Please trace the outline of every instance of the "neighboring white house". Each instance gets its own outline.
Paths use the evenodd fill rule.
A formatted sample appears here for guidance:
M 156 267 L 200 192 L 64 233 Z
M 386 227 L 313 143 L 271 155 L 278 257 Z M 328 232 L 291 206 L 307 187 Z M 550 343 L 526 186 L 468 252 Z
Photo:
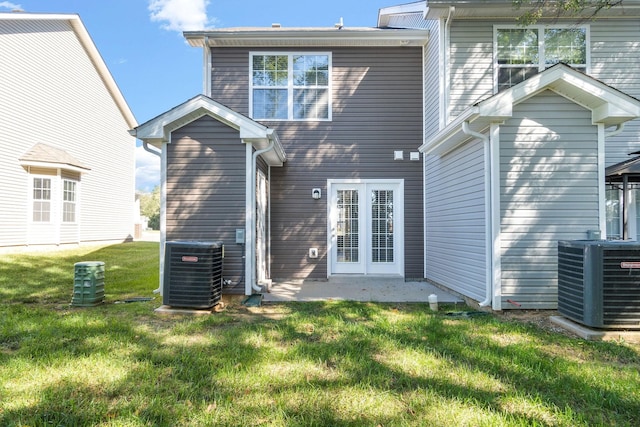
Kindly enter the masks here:
M 128 240 L 134 236 L 135 182 L 135 141 L 127 131 L 138 124 L 80 18 L 74 14 L 0 13 L 0 168 L 0 178 L 3 184 L 0 194 L 0 248 L 7 250 L 14 248 Z

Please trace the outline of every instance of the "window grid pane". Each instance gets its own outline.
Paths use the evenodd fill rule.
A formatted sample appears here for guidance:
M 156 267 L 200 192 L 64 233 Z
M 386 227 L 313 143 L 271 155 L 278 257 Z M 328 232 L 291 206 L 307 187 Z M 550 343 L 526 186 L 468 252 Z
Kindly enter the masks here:
M 310 55 L 289 54 L 285 55 L 252 55 L 252 118 L 257 119 L 298 120 L 328 120 L 330 115 L 329 68 L 329 55 Z
M 359 221 L 358 190 L 337 190 L 337 197 L 338 220 L 337 227 L 337 262 L 348 263 L 355 263 L 359 262 Z
M 253 94 L 253 114 L 255 118 L 268 119 L 287 119 L 288 113 L 287 89 L 254 89 Z
M 498 64 L 520 65 L 527 64 L 537 64 L 539 60 L 538 35 L 536 30 L 524 29 L 504 29 L 498 31 L 497 37 L 498 43 Z
M 550 66 L 560 62 L 568 64 L 582 71 L 586 71 L 587 65 L 587 40 L 586 28 L 557 28 L 545 29 L 541 27 L 528 29 L 516 28 L 496 29 L 496 35 L 497 63 L 496 76 L 498 92 L 511 87 L 527 79 L 541 71 L 546 66 Z M 539 46 L 539 40 L 543 45 L 543 50 Z
M 75 222 L 76 218 L 76 186 L 77 182 L 66 180 L 64 181 L 63 202 L 63 222 Z
M 371 239 L 371 248 L 372 262 L 377 263 L 394 262 L 394 245 L 393 222 L 393 191 L 387 190 L 372 190 L 371 195 L 372 200 L 371 205 Z
M 32 220 L 35 222 L 50 222 L 51 196 L 51 179 L 47 178 L 33 178 L 33 211 Z
M 549 29 L 545 31 L 545 64 L 550 65 L 562 62 L 573 65 L 582 65 L 586 64 L 586 29 L 583 28 L 573 29 Z
M 294 92 L 294 119 L 328 119 L 328 91 L 324 89 L 296 89 Z

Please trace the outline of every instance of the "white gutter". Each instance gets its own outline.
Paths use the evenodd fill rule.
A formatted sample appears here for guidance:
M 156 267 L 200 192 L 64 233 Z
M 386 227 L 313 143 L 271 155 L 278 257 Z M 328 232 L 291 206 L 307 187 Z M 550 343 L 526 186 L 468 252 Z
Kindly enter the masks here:
M 617 125 L 615 130 L 614 130 L 609 133 L 604 135 L 605 137 L 606 138 L 615 136 L 619 134 L 623 131 L 625 126 L 625 122 L 624 122 Z
M 158 289 L 154 290 L 153 293 L 158 293 L 162 295 L 163 272 L 164 260 L 164 251 L 163 249 L 166 238 L 161 232 L 161 239 L 159 249 L 160 247 L 160 275 L 159 273 L 160 280 Z M 146 141 L 143 141 L 143 149 L 148 152 L 159 157 L 162 163 L 162 151 L 153 149 L 150 147 Z M 161 213 L 162 211 L 162 201 L 164 198 L 161 193 Z M 162 220 L 162 214 L 161 216 L 161 222 Z
M 143 141 L 143 145 L 142 145 L 144 150 L 159 157 L 161 157 L 161 152 L 160 150 L 156 150 L 151 148 L 146 141 Z
M 491 172 L 492 161 L 490 139 L 487 135 L 473 131 L 470 129 L 468 120 L 462 123 L 462 129 L 465 134 L 480 139 L 484 144 L 485 166 L 485 231 L 486 235 L 485 244 L 485 250 L 487 255 L 486 260 L 486 299 L 478 304 L 482 307 L 491 306 L 493 291 L 493 231 L 491 203 L 492 197 Z
M 256 180 L 257 160 L 258 156 L 274 149 L 275 145 L 275 141 L 273 138 L 273 129 L 268 129 L 269 145 L 263 149 L 254 151 L 252 155 L 250 181 L 252 182 L 248 186 L 251 192 L 249 208 L 251 212 L 247 212 L 246 236 L 245 243 L 246 247 L 245 254 L 246 259 L 245 274 L 245 281 L 249 281 L 250 285 L 245 282 L 245 293 L 249 296 L 253 291 L 260 292 L 263 290 L 256 282 L 256 241 L 255 237 L 256 223 L 255 211 L 256 207 Z M 246 273 L 249 269 L 249 274 Z

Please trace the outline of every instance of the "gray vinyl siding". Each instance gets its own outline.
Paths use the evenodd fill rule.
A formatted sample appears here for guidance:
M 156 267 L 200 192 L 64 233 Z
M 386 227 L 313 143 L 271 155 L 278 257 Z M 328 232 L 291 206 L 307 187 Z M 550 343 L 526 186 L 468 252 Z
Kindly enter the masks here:
M 596 20 L 590 23 L 591 33 L 591 75 L 616 88 L 636 98 L 640 98 L 640 45 L 640 26 L 637 19 L 619 19 L 612 23 L 602 20 Z M 606 167 L 629 159 L 628 153 L 640 150 L 640 120 L 636 119 L 626 124 L 624 132 L 615 137 L 608 138 L 606 142 Z
M 51 244 L 96 241 L 122 241 L 132 237 L 135 200 L 135 139 L 128 134 L 128 125 L 83 46 L 67 21 L 46 20 L 36 21 L 14 21 L 0 20 L 0 81 L 12 84 L 3 84 L 0 102 L 0 176 L 4 185 L 0 195 L 0 247 L 12 247 L 30 244 Z M 37 143 L 43 143 L 65 151 L 91 169 L 82 174 L 78 212 L 78 224 L 74 231 L 62 222 L 43 231 L 43 224 L 32 224 L 28 215 L 31 198 L 29 193 L 30 177 L 26 167 L 21 166 L 19 159 Z
M 423 60 L 424 68 L 423 72 L 424 78 L 424 134 L 426 139 L 435 134 L 439 131 L 440 113 L 440 96 L 441 92 L 440 83 L 440 74 L 438 71 L 441 67 L 439 54 L 440 48 L 440 42 L 439 21 L 432 20 L 424 22 L 428 24 L 429 34 L 429 41 L 423 50 L 424 59 Z
M 493 95 L 493 22 L 481 21 L 463 21 L 454 19 L 451 25 L 450 42 L 450 83 L 449 116 L 450 120 L 472 105 L 481 100 Z
M 426 170 L 425 179 L 426 254 L 426 279 L 479 301 L 484 300 L 486 285 L 486 251 L 484 153 L 483 141 L 471 140 L 453 152 L 443 156 L 428 156 L 425 163 Z
M 494 25 L 514 25 L 515 21 L 466 20 L 454 19 L 451 26 L 451 40 L 450 53 L 451 57 L 450 94 L 450 120 L 472 105 L 493 95 L 493 31 Z M 610 20 L 600 18 L 580 24 L 590 27 L 590 75 L 595 78 L 636 98 L 640 98 L 640 55 L 638 49 L 640 42 L 640 26 L 637 19 L 620 19 Z M 625 131 L 616 137 L 608 138 L 606 142 L 606 166 L 628 160 L 628 153 L 640 150 L 640 120 L 636 119 L 625 125 Z M 566 25 L 570 21 L 556 20 L 552 25 Z M 540 24 L 549 23 L 540 20 Z
M 167 241 L 178 240 L 223 241 L 225 250 L 224 271 L 224 278 L 232 280 L 234 289 L 224 290 L 244 292 L 242 253 L 242 246 L 235 243 L 235 229 L 245 229 L 245 168 L 246 148 L 239 138 L 239 132 L 223 124 L 207 115 L 171 133 L 171 143 L 166 146 L 167 155 L 166 189 L 167 193 L 166 230 Z
M 263 122 L 276 130 L 288 157 L 283 168 L 271 168 L 271 240 L 272 256 L 271 273 L 273 278 L 302 278 L 323 279 L 327 277 L 327 179 L 405 179 L 405 278 L 423 278 L 423 233 L 421 161 L 393 161 L 393 150 L 404 150 L 406 160 L 410 151 L 416 151 L 422 140 L 422 48 L 400 48 L 341 48 L 282 50 L 308 52 L 315 51 L 332 52 L 332 73 L 333 120 L 328 122 Z M 259 49 L 214 48 L 212 52 L 212 98 L 243 114 L 248 114 L 249 52 Z M 322 188 L 323 196 L 319 201 L 311 199 L 311 190 L 316 187 Z M 308 259 L 309 247 L 316 247 L 320 250 L 318 259 Z
M 503 309 L 518 308 L 506 300 L 513 300 L 524 308 L 539 309 L 553 309 L 557 307 L 557 241 L 587 238 L 587 230 L 599 229 L 597 146 L 597 127 L 591 124 L 591 112 L 550 91 L 546 91 L 514 107 L 514 115 L 500 129 L 500 246 L 502 305 Z

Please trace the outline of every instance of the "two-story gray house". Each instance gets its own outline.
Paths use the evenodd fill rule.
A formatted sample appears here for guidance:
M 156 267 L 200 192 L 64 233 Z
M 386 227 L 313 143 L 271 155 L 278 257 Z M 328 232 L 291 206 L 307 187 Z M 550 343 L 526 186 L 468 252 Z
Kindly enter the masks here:
M 605 167 L 626 160 L 628 153 L 637 150 L 640 84 L 634 73 L 638 66 L 640 1 L 625 1 L 625 6 L 600 12 L 597 20 L 551 17 L 529 27 L 519 26 L 510 0 L 477 2 L 432 0 L 381 9 L 376 28 L 281 28 L 235 28 L 184 33 L 189 44 L 204 49 L 203 93 L 133 130 L 132 134 L 162 151 L 162 241 L 188 239 L 225 241 L 225 276 L 234 290 L 250 294 L 271 278 L 326 279 L 336 275 L 381 275 L 428 280 L 495 309 L 557 307 L 556 241 L 607 234 L 607 225 L 616 223 L 606 208 L 623 200 L 607 192 Z M 236 243 L 236 229 L 244 232 L 243 244 Z

